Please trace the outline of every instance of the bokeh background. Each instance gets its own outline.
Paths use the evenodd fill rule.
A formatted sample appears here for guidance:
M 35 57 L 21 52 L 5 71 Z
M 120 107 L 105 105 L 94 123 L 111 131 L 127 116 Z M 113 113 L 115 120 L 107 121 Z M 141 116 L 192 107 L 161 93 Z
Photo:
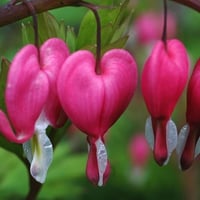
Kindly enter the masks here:
M 85 174 L 85 170 L 87 158 L 87 149 L 86 136 L 73 126 L 68 129 L 65 136 L 55 150 L 53 162 L 49 170 L 47 179 L 37 199 L 90 200 L 107 200 L 111 199 L 124 200 L 154 200 L 158 199 L 167 200 L 196 200 L 200 199 L 200 164 L 198 159 L 190 169 L 184 172 L 180 171 L 176 154 L 174 152 L 167 166 L 159 167 L 153 159 L 152 153 L 150 148 L 147 154 L 146 161 L 139 167 L 130 152 L 130 145 L 134 137 L 139 134 L 144 134 L 144 129 L 145 123 L 148 113 L 141 95 L 140 86 L 139 82 L 137 90 L 128 108 L 112 128 L 108 132 L 106 138 L 106 145 L 112 169 L 110 177 L 106 185 L 100 188 L 93 185 L 88 181 Z M 191 71 L 200 54 L 200 14 L 191 9 L 170 1 L 168 3 L 169 10 L 172 14 L 175 21 L 175 31 L 174 36 L 182 40 L 186 47 L 191 61 Z M 28 178 L 25 166 L 20 162 L 16 156 L 0 148 L 0 199 L 23 199 L 28 191 Z M 148 12 L 158 13 L 162 13 L 162 1 L 158 0 L 144 0 L 140 1 L 132 0 L 131 4 L 135 9 L 134 16 L 130 28 L 130 36 L 126 48 L 134 55 L 138 65 L 139 74 L 140 73 L 154 41 L 143 43 L 137 38 L 137 30 L 135 25 L 138 18 Z M 0 56 L 6 56 L 10 61 L 22 45 L 21 30 L 20 25 L 22 21 L 31 20 L 27 19 L 0 28 Z M 82 8 L 74 8 L 70 7 L 50 11 L 56 18 L 65 20 L 66 25 L 72 26 L 78 31 L 80 23 L 87 9 Z M 177 126 L 178 130 L 185 124 L 185 91 L 176 107 L 172 117 Z M 2 5 L 8 1 L 1 0 L 0 5 Z M 101 1 L 90 1 L 95 2 L 101 4 Z M 158 26 L 162 27 L 162 23 Z

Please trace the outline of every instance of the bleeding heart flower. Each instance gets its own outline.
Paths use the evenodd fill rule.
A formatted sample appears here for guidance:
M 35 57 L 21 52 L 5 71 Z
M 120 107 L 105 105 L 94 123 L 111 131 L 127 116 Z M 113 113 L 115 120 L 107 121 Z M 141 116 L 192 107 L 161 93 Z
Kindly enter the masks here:
M 79 129 L 88 135 L 89 151 L 89 155 L 86 172 L 88 177 L 94 184 L 103 185 L 109 176 L 110 168 L 104 143 L 104 139 L 103 137 L 106 132 L 121 115 L 128 105 L 134 93 L 137 81 L 137 73 L 136 64 L 133 58 L 126 50 L 115 49 L 106 53 L 103 57 L 100 64 L 100 73 L 95 73 L 95 59 L 91 52 L 82 50 L 75 53 L 70 56 L 63 65 L 58 80 L 58 92 L 62 106 L 68 116 Z
M 188 169 L 192 164 L 194 159 L 200 154 L 200 124 L 200 92 L 199 90 L 200 86 L 200 59 L 199 59 L 196 64 L 191 77 L 189 83 L 187 91 L 187 106 L 186 119 L 187 123 L 181 130 L 178 139 L 177 152 L 179 157 L 181 170 L 185 170 Z
M 136 34 L 136 38 L 140 44 L 150 44 L 153 42 L 158 41 L 161 36 L 163 31 L 163 27 L 161 25 L 163 22 L 163 15 L 162 13 L 150 12 L 145 12 L 145 13 L 137 17 L 134 24 L 134 33 Z M 172 38 L 176 35 L 177 29 L 177 25 L 175 16 L 172 13 L 168 12 L 167 17 L 167 33 L 168 38 Z
M 61 106 L 58 96 L 57 91 L 57 81 L 58 75 L 62 65 L 69 55 L 69 51 L 65 43 L 61 40 L 56 38 L 52 38 L 47 41 L 41 46 L 40 50 L 41 58 L 40 63 L 41 61 L 41 66 L 44 71 L 47 75 L 49 82 L 50 91 L 45 104 L 44 110 L 45 116 L 48 120 L 51 126 L 56 127 L 60 127 L 66 122 L 67 118 L 67 117 Z
M 54 127 L 60 127 L 65 123 L 67 118 L 60 104 L 57 92 L 57 83 L 56 85 L 58 74 L 62 65 L 68 56 L 69 55 L 69 51 L 66 45 L 62 40 L 55 38 L 51 38 L 42 45 L 40 49 L 40 62 L 41 68 L 47 76 L 48 80 L 49 89 L 50 89 L 45 103 L 40 115 L 35 124 L 35 133 L 32 139 L 27 142 L 23 144 L 24 151 L 28 159 L 31 164 L 30 170 L 33 177 L 38 181 L 42 183 L 45 181 L 46 177 L 47 171 L 51 163 L 53 156 L 53 148 L 50 140 L 46 135 L 46 128 L 50 125 Z
M 138 166 L 136 167 L 142 168 L 146 165 L 149 158 L 149 156 L 150 150 L 144 134 L 137 134 L 133 136 L 129 145 L 129 148 L 131 160 L 133 164 L 133 166 Z
M 55 127 L 60 126 L 66 120 L 66 116 L 64 115 L 57 95 L 56 84 L 57 76 L 61 66 L 69 54 L 66 44 L 60 39 L 53 38 L 46 41 L 39 50 L 33 45 L 28 45 L 21 49 L 14 58 L 9 70 L 7 81 L 5 96 L 5 100 L 7 109 L 8 117 L 0 110 L 0 131 L 10 141 L 23 144 L 24 151 L 31 164 L 31 168 L 30 170 L 33 177 L 38 181 L 42 183 L 44 182 L 48 168 L 52 160 L 53 154 L 52 144 L 46 134 L 46 129 L 49 124 Z M 13 133 L 12 126 L 13 128 L 16 133 Z
M 28 140 L 33 136 L 35 128 L 35 123 L 39 116 L 42 110 L 47 98 L 49 92 L 49 88 L 48 79 L 46 75 L 40 66 L 38 58 L 38 52 L 37 48 L 33 45 L 27 45 L 19 51 L 13 60 L 9 69 L 6 86 L 5 97 L 5 101 L 7 110 L 8 118 L 7 118 L 6 114 L 1 111 L 0 114 L 0 131 L 9 141 L 19 143 L 23 143 Z M 13 131 L 14 128 L 15 134 Z
M 147 166 L 150 154 L 150 150 L 144 134 L 142 133 L 138 133 L 140 134 L 135 134 L 131 139 L 129 146 L 130 160 L 131 158 L 132 164 L 130 176 L 132 182 L 136 184 L 140 184 L 144 183 L 147 178 Z
M 144 68 L 142 75 L 142 91 L 146 105 L 151 117 L 147 119 L 145 132 L 148 141 L 150 145 L 154 152 L 154 156 L 156 161 L 160 165 L 166 164 L 172 152 L 176 148 L 177 142 L 177 132 L 175 124 L 170 119 L 171 115 L 178 100 L 186 84 L 188 76 L 189 67 L 189 63 L 187 54 L 185 49 L 183 45 L 179 40 L 174 39 L 172 40 L 167 40 L 165 45 L 165 42 L 160 41 L 156 44 L 150 56 L 146 62 Z

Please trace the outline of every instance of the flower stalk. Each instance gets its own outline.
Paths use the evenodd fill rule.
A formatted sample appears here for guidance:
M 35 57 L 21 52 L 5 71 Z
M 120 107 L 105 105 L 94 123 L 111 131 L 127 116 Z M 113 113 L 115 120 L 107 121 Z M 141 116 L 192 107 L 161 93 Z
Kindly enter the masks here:
M 31 16 L 31 15 L 28 8 L 25 5 L 21 4 L 14 5 L 10 6 L 7 5 L 9 4 L 4 4 L 6 5 L 0 6 L 0 27 L 13 23 L 21 19 Z M 38 0 L 32 0 L 31 2 L 35 9 L 38 14 L 43 12 L 61 7 L 68 6 L 72 6 L 78 4 L 76 3 L 80 3 L 80 0 L 42 0 L 44 1 Z M 185 0 L 170 0 L 176 2 L 183 5 L 195 10 L 198 12 L 200 12 L 200 4 L 199 0 L 189 0 L 191 1 Z
M 101 23 L 99 15 L 97 9 L 99 8 L 95 5 L 90 3 L 84 2 L 86 1 L 82 1 L 78 4 L 85 7 L 91 10 L 93 13 L 95 17 L 96 23 L 96 61 L 95 72 L 98 74 L 102 73 L 101 72 L 100 66 L 101 54 Z

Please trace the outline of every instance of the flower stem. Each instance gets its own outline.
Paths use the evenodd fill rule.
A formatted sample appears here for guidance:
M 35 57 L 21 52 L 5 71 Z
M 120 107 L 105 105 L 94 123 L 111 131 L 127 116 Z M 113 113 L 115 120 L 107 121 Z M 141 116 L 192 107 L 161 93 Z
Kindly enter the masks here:
M 34 41 L 35 45 L 38 49 L 39 51 L 39 41 L 38 30 L 38 26 L 37 15 L 35 10 L 34 7 L 31 2 L 27 0 L 23 0 L 23 2 L 28 8 L 30 13 L 31 13 L 33 20 L 34 36 Z
M 42 184 L 38 182 L 35 181 L 29 173 L 29 187 L 30 189 L 28 194 L 26 198 L 26 200 L 36 200 L 37 198 L 37 196 L 42 186 Z
M 164 43 L 166 48 L 167 34 L 167 0 L 163 0 L 164 10 L 164 20 L 163 27 L 162 40 Z
M 29 191 L 25 199 L 26 200 L 36 200 L 39 193 L 43 185 L 35 180 L 31 175 L 29 171 L 30 166 L 29 162 L 25 159 L 22 161 L 24 162 L 26 167 L 28 171 L 29 177 Z
M 97 74 L 100 74 L 101 72 L 100 66 L 101 54 L 101 23 L 99 15 L 97 9 L 99 8 L 93 4 L 85 2 L 86 1 L 82 1 L 78 4 L 85 7 L 86 7 L 92 11 L 95 17 L 96 23 L 96 63 L 95 70 Z

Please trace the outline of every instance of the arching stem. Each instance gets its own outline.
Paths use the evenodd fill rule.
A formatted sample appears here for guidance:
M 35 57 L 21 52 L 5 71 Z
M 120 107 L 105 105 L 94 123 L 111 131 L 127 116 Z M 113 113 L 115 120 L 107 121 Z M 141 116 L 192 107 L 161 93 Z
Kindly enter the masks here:
M 35 10 L 31 2 L 26 0 L 23 0 L 23 2 L 28 8 L 30 13 L 31 13 L 33 21 L 34 35 L 34 41 L 35 45 L 39 51 L 39 39 L 38 30 L 38 26 L 37 15 Z
M 97 9 L 98 11 L 98 7 L 96 5 L 89 3 L 88 3 L 84 1 L 79 1 L 81 2 L 77 5 L 80 5 L 86 7 L 92 11 L 95 17 L 96 23 L 96 63 L 95 70 L 97 74 L 100 74 L 101 72 L 100 66 L 101 54 L 101 23 L 99 15 Z
M 162 40 L 164 43 L 166 48 L 167 34 L 167 0 L 163 0 L 164 10 L 164 20 L 163 27 Z

